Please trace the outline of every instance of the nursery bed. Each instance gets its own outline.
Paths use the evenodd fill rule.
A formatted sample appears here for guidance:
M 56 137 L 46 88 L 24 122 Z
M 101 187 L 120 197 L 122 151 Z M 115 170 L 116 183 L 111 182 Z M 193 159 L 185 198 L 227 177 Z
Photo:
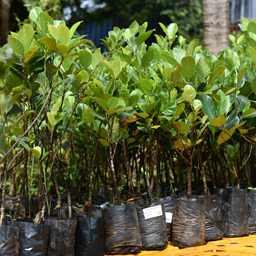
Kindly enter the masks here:
M 161 251 L 143 251 L 139 254 L 135 255 L 146 256 L 154 256 L 158 255 L 165 256 L 183 256 L 188 255 L 193 256 L 197 255 L 198 256 L 213 256 L 217 255 L 226 256 L 234 256 L 232 255 L 240 256 L 238 255 L 244 256 L 248 255 L 249 256 L 256 255 L 256 235 L 251 235 L 243 237 L 235 238 L 224 238 L 221 240 L 208 242 L 207 244 L 202 246 L 192 247 L 184 249 L 180 249 L 177 247 L 170 245 L 165 250 Z

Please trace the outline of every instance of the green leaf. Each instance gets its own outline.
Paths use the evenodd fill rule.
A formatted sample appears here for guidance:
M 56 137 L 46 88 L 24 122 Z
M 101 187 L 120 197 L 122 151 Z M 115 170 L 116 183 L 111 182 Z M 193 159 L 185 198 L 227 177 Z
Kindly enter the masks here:
M 15 124 L 15 125 L 19 123 L 20 121 L 24 119 L 36 111 L 29 111 L 25 113 L 25 114 L 18 118 L 18 119 Z
M 122 69 L 121 60 L 119 59 L 117 59 L 112 62 L 112 67 L 115 79 L 118 75 L 119 75 Z
M 80 21 L 76 23 L 71 27 L 70 32 L 70 33 L 69 39 L 70 41 L 73 36 L 75 32 L 78 27 L 83 21 Z
M 61 24 L 57 26 L 58 37 L 59 39 L 62 44 L 67 45 L 69 41 L 70 35 L 69 29 L 65 26 L 65 25 Z
M 53 125 L 54 127 L 55 118 L 53 114 L 49 112 L 47 112 L 47 117 L 52 127 Z
M 150 96 L 153 90 L 153 81 L 150 79 L 146 78 L 142 78 L 141 80 L 140 78 L 140 82 L 143 92 L 149 96 Z
M 33 147 L 35 148 L 30 148 L 30 151 L 35 155 L 36 159 L 39 159 L 41 155 L 41 148 L 38 146 Z
M 216 117 L 216 106 L 212 98 L 213 97 L 208 96 L 205 94 L 201 92 L 200 91 L 199 100 L 201 100 L 203 106 L 202 108 L 204 115 L 208 116 L 209 119 L 215 119 Z
M 151 61 L 154 60 L 154 50 L 150 50 L 144 54 L 142 59 L 141 62 L 142 67 L 144 68 L 148 67 Z
M 177 108 L 175 113 L 175 117 L 179 116 L 182 112 L 183 114 L 183 112 L 185 108 L 185 103 L 180 103 L 182 104 L 177 105 Z
M 174 37 L 178 30 L 178 27 L 176 23 L 172 23 L 170 24 L 169 24 L 167 28 L 167 32 L 168 36 L 172 37 L 170 38 Z
M 129 29 L 132 35 L 135 36 L 137 34 L 139 27 L 139 25 L 137 21 L 136 20 L 134 21 L 133 22 L 129 27 Z
M 21 30 L 19 31 L 18 35 L 18 39 L 23 45 L 26 52 L 30 47 L 31 43 L 31 42 L 33 38 L 34 34 L 34 30 L 31 25 L 25 24 Z
M 21 42 L 17 39 L 13 38 L 10 36 L 8 38 L 8 42 L 14 53 L 15 53 L 19 56 L 23 56 L 24 54 L 24 48 Z
M 180 150 L 184 150 L 192 146 L 192 142 L 186 137 L 184 136 L 180 136 L 178 137 L 174 137 L 172 138 L 176 141 L 174 141 L 174 145 Z
M 190 129 L 188 124 L 184 123 L 186 122 L 178 121 L 177 123 L 179 127 L 179 134 L 186 134 L 189 130 Z
M 57 46 L 56 45 L 56 41 L 54 39 L 50 38 L 44 38 L 40 39 L 40 40 L 43 44 L 51 49 L 56 50 L 58 52 Z
M 174 48 L 173 51 L 174 58 L 176 59 L 179 64 L 181 64 L 181 60 L 185 57 L 186 53 L 186 51 L 182 49 L 176 48 Z
M 39 16 L 42 11 L 42 9 L 38 7 L 36 7 L 32 9 L 29 14 L 29 18 L 35 22 L 36 23 Z
M 186 52 L 186 56 L 192 56 L 193 50 L 194 52 L 195 47 L 199 45 L 199 40 L 197 39 L 192 40 L 189 44 Z
M 92 114 L 91 111 L 93 109 L 89 108 L 88 109 L 84 109 L 83 112 L 82 117 L 83 115 L 83 117 L 86 122 L 86 123 L 90 124 L 93 123 L 94 119 L 95 121 L 95 115 Z
M 198 62 L 197 63 L 197 71 L 199 75 L 203 78 L 207 76 L 210 72 L 210 68 L 208 64 L 204 58 L 200 58 Z
M 225 124 L 226 123 L 226 119 L 224 115 L 221 113 L 220 116 L 214 119 L 210 119 L 210 123 L 212 126 L 219 127 L 219 128 Z
M 36 20 L 37 27 L 36 29 L 39 35 L 39 37 L 44 38 L 48 37 L 47 36 L 48 30 L 48 23 L 50 23 L 50 25 L 54 25 L 54 20 L 48 15 L 43 12 L 41 12 L 38 17 L 37 22 Z
M 195 100 L 196 94 L 196 93 L 194 89 L 192 87 L 191 89 L 185 90 L 182 94 L 182 98 L 186 101 L 191 103 L 194 98 Z
M 66 55 L 68 51 L 68 47 L 66 45 L 62 44 L 57 44 L 57 48 L 59 53 L 61 53 L 62 56 L 66 56 Z
M 247 71 L 247 69 L 250 67 L 246 67 L 242 68 L 239 72 L 237 77 L 238 81 L 238 84 L 240 84 L 243 78 Z
M 254 48 L 250 47 L 249 49 L 249 53 L 252 58 L 253 62 L 256 63 L 256 50 Z
M 99 142 L 105 147 L 109 147 L 109 142 L 108 141 L 103 139 L 99 139 Z
M 119 103 L 119 99 L 115 97 L 112 97 L 108 100 L 107 105 L 107 106 L 109 109 L 113 108 L 117 108 Z
M 104 118 L 103 114 L 99 113 L 100 112 L 94 111 L 92 108 L 90 112 L 90 113 L 96 117 L 97 117 L 102 120 L 104 120 Z M 94 120 L 93 122 L 94 124 L 96 120 Z
M 53 105 L 51 110 L 51 114 L 53 115 L 56 115 L 61 105 L 61 101 L 58 101 L 54 104 Z
M 248 102 L 248 98 L 242 95 L 238 95 L 235 100 L 235 107 L 239 108 L 238 109 L 238 113 L 239 112 L 243 111 L 246 106 Z
M 183 77 L 189 81 L 191 81 L 191 79 L 194 75 L 196 71 L 196 66 L 194 58 L 190 56 L 185 56 L 187 57 L 182 58 L 181 63 L 182 69 L 182 73 Z
M 14 103 L 17 101 L 19 102 L 20 99 L 22 95 L 22 93 L 18 93 L 14 95 L 11 99 L 8 104 L 7 111 L 8 112 Z
M 209 86 L 215 79 L 221 75 L 226 68 L 225 66 L 218 66 L 215 70 L 211 75 L 209 78 L 208 83 Z
M 105 111 L 109 110 L 108 109 L 106 101 L 100 98 L 94 97 L 92 99 Z
M 252 32 L 250 33 L 256 34 L 256 23 L 253 21 L 249 22 L 249 23 L 247 27 L 247 32 Z
M 110 63 L 105 60 L 100 60 L 101 64 L 103 64 L 103 65 L 108 71 L 112 76 L 114 76 L 114 72 Z
M 92 60 L 92 56 L 90 52 L 86 50 L 80 50 L 79 53 L 79 61 L 85 70 L 86 69 L 91 65 Z
M 136 42 L 137 46 L 138 46 L 144 42 L 149 38 L 153 31 L 154 30 L 150 30 L 150 31 L 145 32 L 141 34 L 137 37 Z

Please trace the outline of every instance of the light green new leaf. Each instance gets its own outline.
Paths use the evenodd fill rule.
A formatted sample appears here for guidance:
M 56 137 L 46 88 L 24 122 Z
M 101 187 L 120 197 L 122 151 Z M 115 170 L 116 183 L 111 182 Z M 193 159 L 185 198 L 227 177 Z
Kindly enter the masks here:
M 182 49 L 176 48 L 174 48 L 173 51 L 173 55 L 176 60 L 179 64 L 181 64 L 181 60 L 185 57 L 186 53 L 186 51 Z
M 43 44 L 51 49 L 52 49 L 58 52 L 57 46 L 56 45 L 56 41 L 54 39 L 50 38 L 43 38 L 39 40 L 43 43 Z
M 139 25 L 137 21 L 136 20 L 134 21 L 133 22 L 129 27 L 129 29 L 132 35 L 135 36 L 137 33 L 139 29 Z
M 168 36 L 173 37 L 174 37 L 178 30 L 178 27 L 176 23 L 173 23 L 169 24 L 167 28 L 167 32 Z
M 108 141 L 103 139 L 99 139 L 99 142 L 105 147 L 109 147 L 109 142 Z
M 70 33 L 69 39 L 70 41 L 73 36 L 75 32 L 78 27 L 83 21 L 80 21 L 76 23 L 71 27 L 70 32 Z
M 100 60 L 101 64 L 103 64 L 103 65 L 112 76 L 114 76 L 114 72 L 112 67 L 110 63 L 105 60 Z
M 143 92 L 149 96 L 150 96 L 153 90 L 153 81 L 150 79 L 146 78 L 142 78 L 140 81 L 140 82 Z
M 53 125 L 54 127 L 55 118 L 53 114 L 49 112 L 47 112 L 47 117 L 52 127 Z
M 38 7 L 36 7 L 32 9 L 29 14 L 29 18 L 35 22 L 36 23 L 39 16 L 42 11 L 42 9 Z
M 38 146 L 33 147 L 35 148 L 30 148 L 30 151 L 35 155 L 36 159 L 39 159 L 41 155 L 41 148 Z
M 226 123 L 226 119 L 224 115 L 221 113 L 220 114 L 218 117 L 214 119 L 210 119 L 210 123 L 212 126 L 219 127 L 219 128 L 225 124 Z
M 86 50 L 80 50 L 79 53 L 79 61 L 85 70 L 86 69 L 90 66 L 90 65 L 92 61 L 92 56 L 90 52 Z
M 115 97 L 111 97 L 107 102 L 107 105 L 108 109 L 115 108 L 117 109 L 119 103 L 119 99 Z
M 119 75 L 122 69 L 121 60 L 119 59 L 117 59 L 112 62 L 112 67 L 115 79 L 118 75 Z
M 256 63 L 256 50 L 254 48 L 250 47 L 249 49 L 249 53 L 252 58 L 253 62 Z
M 67 45 L 69 41 L 70 35 L 69 29 L 65 26 L 65 25 L 61 24 L 57 26 L 58 37 L 59 39 L 62 44 Z
M 184 123 L 186 122 L 178 121 L 177 123 L 179 127 L 179 134 L 186 134 L 189 130 L 190 129 L 188 124 Z
M 23 115 L 20 117 L 19 118 L 16 122 L 15 125 L 19 123 L 20 121 L 24 119 L 36 111 L 29 111 L 27 112 Z
M 185 101 L 189 102 L 192 102 L 193 98 L 194 100 L 196 96 L 196 93 L 194 89 L 193 88 L 191 89 L 186 90 L 182 93 L 182 97 Z
M 57 113 L 61 105 L 61 101 L 58 101 L 54 104 L 53 105 L 51 110 L 51 114 L 55 116 Z
M 241 69 L 238 74 L 237 81 L 238 79 L 238 84 L 240 84 L 249 67 L 245 67 Z
M 186 56 L 192 56 L 193 50 L 194 52 L 195 47 L 199 45 L 199 40 L 197 39 L 192 40 L 189 44 L 186 52 Z
M 26 51 L 30 48 L 31 42 L 33 38 L 34 34 L 34 30 L 31 25 L 25 24 L 21 30 L 19 31 L 18 36 L 18 40 L 22 43 L 25 50 Z
M 48 24 L 53 25 L 54 25 L 54 20 L 48 15 L 43 12 L 41 12 L 38 17 L 38 18 L 36 22 L 37 26 L 36 29 L 39 35 L 39 37 L 43 38 L 47 37 L 48 29 Z
M 208 64 L 204 58 L 200 58 L 197 64 L 197 71 L 199 75 L 203 78 L 207 76 L 210 72 L 210 68 Z
M 191 79 L 194 75 L 196 71 L 196 66 L 194 58 L 190 56 L 185 56 L 187 57 L 182 58 L 181 62 L 182 70 L 182 74 L 185 79 L 187 79 L 187 81 L 191 81 Z
M 84 109 L 83 112 L 82 117 L 83 115 L 83 117 L 86 122 L 86 123 L 90 124 L 93 123 L 94 119 L 95 121 L 95 115 L 92 114 L 91 111 L 93 109 L 89 108 L 88 109 Z
M 65 57 L 68 51 L 68 47 L 66 45 L 62 44 L 57 44 L 57 48 L 59 53 L 63 56 Z
M 19 40 L 14 38 L 10 36 L 8 36 L 8 42 L 14 53 L 18 55 L 19 56 L 23 56 L 24 54 L 24 48 L 22 44 Z

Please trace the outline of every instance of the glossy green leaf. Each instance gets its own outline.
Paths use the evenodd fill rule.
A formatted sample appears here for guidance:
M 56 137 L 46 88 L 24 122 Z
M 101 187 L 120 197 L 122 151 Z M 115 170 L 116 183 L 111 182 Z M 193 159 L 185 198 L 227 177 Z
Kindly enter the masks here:
M 22 29 L 18 32 L 18 39 L 23 45 L 25 51 L 27 51 L 30 47 L 34 34 L 34 30 L 33 27 L 27 24 L 25 24 Z
M 204 58 L 200 58 L 198 62 L 197 63 L 197 71 L 199 75 L 203 78 L 207 76 L 210 72 L 210 68 L 208 64 Z
M 35 155 L 36 159 L 39 159 L 41 155 L 41 148 L 38 146 L 33 147 L 35 148 L 30 148 L 30 151 Z
M 55 119 L 54 115 L 52 113 L 48 112 L 47 113 L 47 117 L 52 127 L 54 125 Z
M 61 24 L 57 26 L 58 37 L 59 39 L 62 44 L 67 45 L 69 41 L 70 35 L 69 29 L 65 26 L 65 25 Z
M 218 66 L 215 70 L 211 75 L 209 78 L 208 83 L 209 86 L 213 81 L 214 83 L 214 80 L 222 74 L 226 68 L 225 66 Z
M 112 76 L 114 76 L 114 72 L 112 66 L 108 61 L 104 60 L 100 60 L 101 64 L 103 64 L 103 65 Z
M 247 71 L 249 67 L 245 67 L 243 68 L 239 71 L 237 78 L 238 82 L 238 84 L 240 84 Z
M 153 31 L 154 30 L 150 30 L 150 31 L 145 32 L 141 34 L 137 37 L 136 42 L 137 46 L 138 46 L 144 42 L 149 38 Z
M 14 52 L 15 53 L 19 56 L 23 56 L 24 54 L 24 48 L 21 42 L 17 39 L 13 38 L 9 36 L 8 38 L 8 42 L 10 46 Z
M 92 56 L 90 52 L 86 50 L 80 50 L 79 53 L 79 61 L 85 70 L 86 69 L 91 65 L 92 60 Z
M 150 50 L 144 54 L 141 62 L 142 67 L 146 68 L 147 67 L 149 66 L 150 62 L 154 60 L 154 50 Z
M 103 99 L 95 97 L 91 98 L 105 111 L 109 110 L 108 109 L 106 101 L 103 100 Z
M 193 50 L 194 52 L 195 47 L 199 45 L 199 40 L 197 39 L 192 40 L 189 44 L 186 52 L 186 56 L 192 56 Z
M 200 91 L 199 100 L 201 100 L 203 106 L 202 107 L 202 108 L 204 115 L 208 116 L 209 119 L 215 119 L 216 117 L 216 106 L 212 98 L 209 96 L 201 92 Z
M 194 75 L 196 71 L 196 66 L 194 58 L 190 56 L 185 56 L 187 57 L 182 58 L 181 62 L 182 70 L 182 76 L 186 79 L 188 80 L 186 81 L 191 81 L 191 80 Z
M 114 75 L 114 77 L 117 77 L 120 73 L 122 69 L 121 60 L 119 59 L 117 59 L 112 62 L 112 67 Z
M 39 16 L 42 11 L 42 9 L 38 7 L 34 7 L 30 12 L 29 14 L 29 18 L 36 23 Z

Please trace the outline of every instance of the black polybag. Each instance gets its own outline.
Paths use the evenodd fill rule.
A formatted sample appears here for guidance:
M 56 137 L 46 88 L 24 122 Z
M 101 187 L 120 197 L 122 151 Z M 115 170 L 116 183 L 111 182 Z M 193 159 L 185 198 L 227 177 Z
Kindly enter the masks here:
M 49 225 L 50 227 L 50 233 L 48 250 L 47 255 L 50 256 L 74 256 L 75 238 L 75 236 L 77 221 L 76 219 L 71 219 L 59 220 L 51 218 L 50 219 L 46 219 L 45 223 Z
M 233 187 L 231 188 L 226 188 L 224 189 L 222 198 L 223 202 L 222 203 L 223 207 L 222 214 L 223 232 L 225 237 L 236 237 L 245 236 L 249 234 L 248 219 L 248 214 L 247 193 L 247 189 L 238 189 Z
M 87 218 L 78 218 L 77 221 L 76 235 L 75 248 L 75 255 L 78 256 L 104 256 L 104 236 L 103 219 L 100 217 L 89 217 Z
M 38 224 L 27 222 L 26 222 L 17 221 L 12 223 L 13 225 L 18 227 L 19 229 L 20 252 L 19 256 L 45 256 L 47 255 L 47 251 L 49 236 L 49 226 L 45 224 Z
M 19 228 L 14 226 L 0 226 L 0 255 L 7 256 L 18 256 L 19 254 Z
M 165 198 L 160 198 L 159 201 L 159 203 L 164 203 L 165 211 L 165 212 L 170 213 L 172 213 L 173 215 L 174 207 L 175 197 L 171 196 L 169 196 Z M 172 223 L 167 223 L 166 221 L 166 225 L 167 235 L 168 241 L 171 241 Z
M 204 196 L 206 201 L 206 211 L 205 232 L 205 241 L 213 241 L 222 239 L 223 235 L 222 226 L 222 199 L 217 197 L 217 195 L 206 195 L 208 196 Z
M 175 200 L 173 220 L 172 233 L 172 245 L 177 246 L 180 248 L 183 248 L 195 246 L 199 246 L 205 244 L 205 231 L 206 209 L 206 203 L 205 198 L 194 198 L 190 199 L 182 198 L 176 198 Z
M 162 250 L 166 248 L 168 244 L 167 234 L 166 227 L 166 223 L 165 212 L 164 203 L 158 204 L 160 203 L 154 202 L 148 207 L 146 207 L 142 204 L 138 205 L 136 205 L 138 217 L 140 228 L 142 243 L 142 249 L 147 250 Z M 143 210 L 144 209 L 155 206 L 157 206 L 160 205 L 162 210 L 162 215 L 160 216 L 147 219 L 145 219 L 145 216 Z
M 109 207 L 102 210 L 103 221 L 104 225 L 105 247 L 106 254 L 120 254 L 118 255 L 125 254 L 136 254 L 140 252 L 142 246 L 141 237 L 138 219 L 135 205 L 131 204 L 118 205 L 120 206 Z
M 247 190 L 248 209 L 248 220 L 249 232 L 251 235 L 255 235 L 256 233 L 256 190 Z

